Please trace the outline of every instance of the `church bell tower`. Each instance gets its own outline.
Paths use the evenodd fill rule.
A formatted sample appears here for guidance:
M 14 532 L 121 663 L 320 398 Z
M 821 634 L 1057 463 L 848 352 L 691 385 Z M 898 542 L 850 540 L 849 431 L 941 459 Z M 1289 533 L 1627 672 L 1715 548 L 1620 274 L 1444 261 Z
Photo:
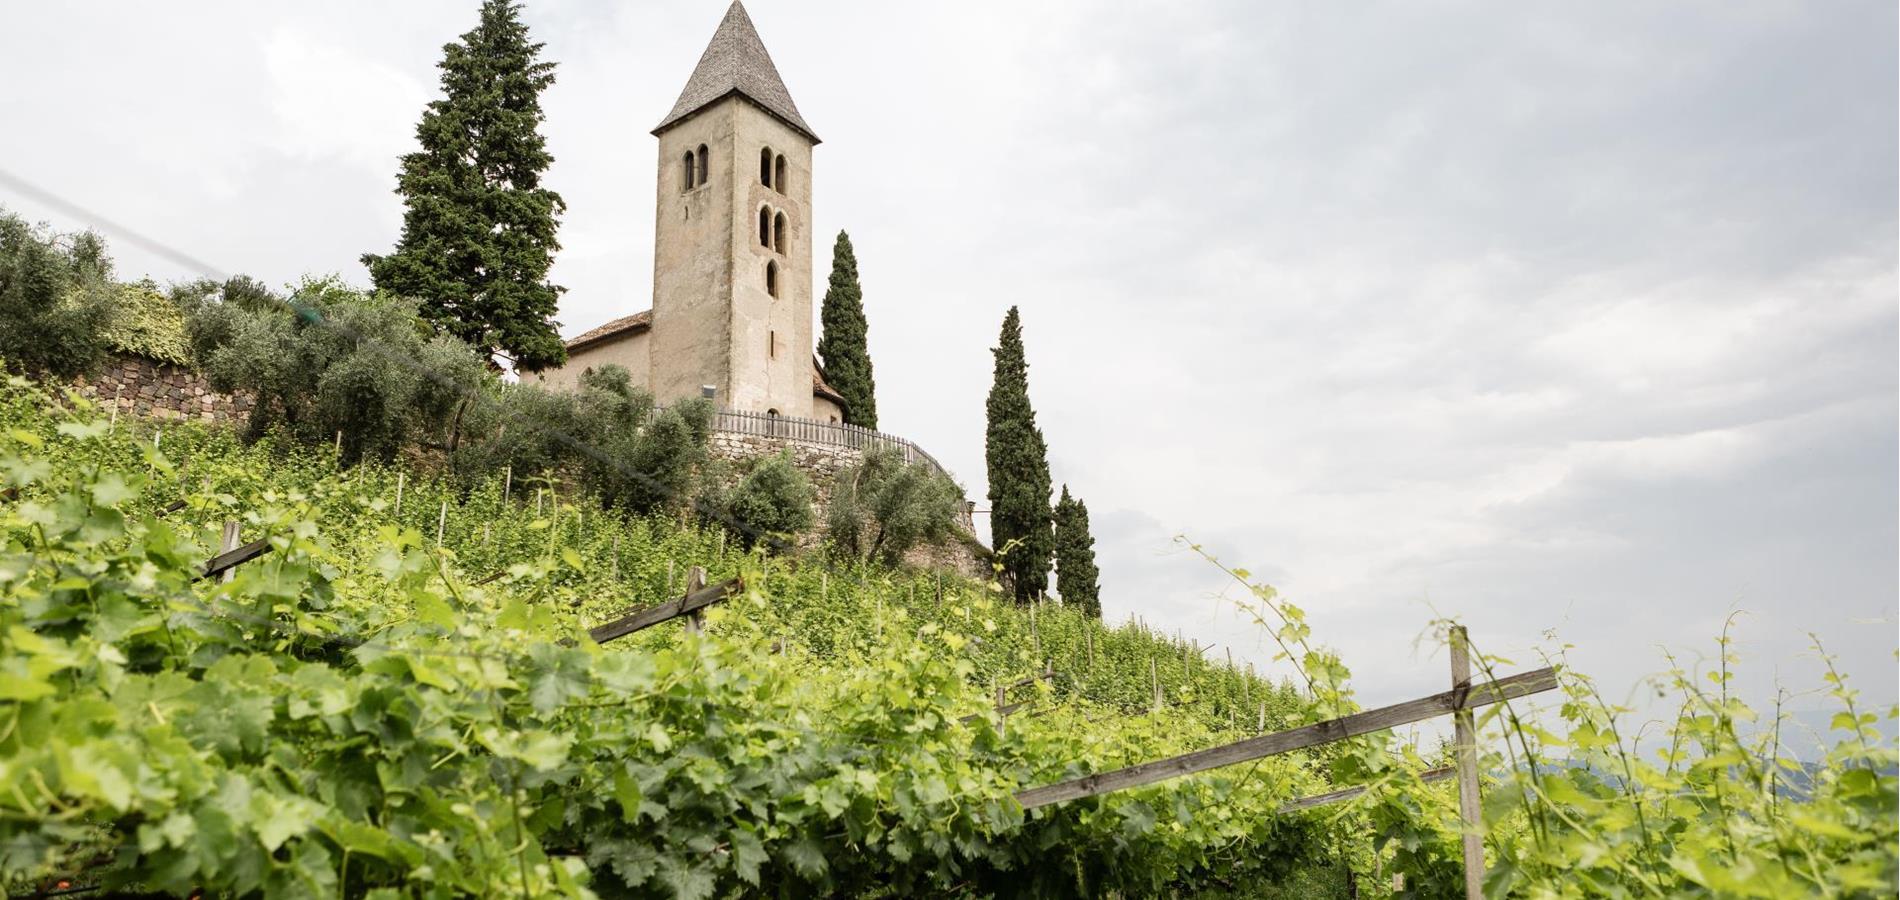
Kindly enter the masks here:
M 662 403 L 701 395 L 710 388 L 720 407 L 804 418 L 813 415 L 812 202 L 813 147 L 820 141 L 800 115 L 743 5 L 733 2 L 673 108 L 653 132 L 659 144 L 649 385 Z

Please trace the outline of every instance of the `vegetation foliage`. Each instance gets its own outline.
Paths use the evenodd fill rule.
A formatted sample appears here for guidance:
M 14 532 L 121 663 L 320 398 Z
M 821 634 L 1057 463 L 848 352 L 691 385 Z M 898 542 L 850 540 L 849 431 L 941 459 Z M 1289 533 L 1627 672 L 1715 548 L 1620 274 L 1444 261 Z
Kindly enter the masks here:
M 1072 497 L 1065 483 L 1053 513 L 1055 533 L 1054 556 L 1058 578 L 1058 592 L 1063 602 L 1097 618 L 1101 616 L 1099 589 L 1099 572 L 1095 560 L 1094 545 L 1086 503 Z
M 779 547 L 789 547 L 794 539 L 813 525 L 813 491 L 808 479 L 785 451 L 758 460 L 725 499 L 726 521 L 730 523 L 742 545 L 749 548 L 769 540 L 776 541 Z
M 0 876 L 11 891 L 57 876 L 116 890 L 230 896 L 913 896 L 1345 896 L 1351 871 L 1360 896 L 1388 896 L 1387 873 L 1402 873 L 1409 897 L 1454 897 L 1459 888 L 1456 811 L 1445 785 L 1421 785 L 1414 774 L 1440 758 L 1382 735 L 1025 814 L 1009 797 L 1017 790 L 1356 710 L 1339 657 L 1313 642 L 1299 610 L 1241 570 L 1230 570 L 1298 682 L 1272 686 L 1135 627 L 1110 628 L 1063 606 L 1014 607 L 985 586 L 860 564 L 795 565 L 745 553 L 721 531 L 607 510 L 574 489 L 435 482 L 373 463 L 340 470 L 327 447 L 237 441 L 194 425 L 152 433 L 107 425 L 74 399 L 70 415 L 20 378 L 0 390 L 0 582 Z M 1586 680 L 1568 675 L 1561 738 L 1521 704 L 1486 708 L 1487 842 L 1495 896 L 1891 896 L 1895 750 L 1838 676 L 1834 748 L 1809 767 L 1743 732 L 1744 709 L 1725 694 L 1727 655 L 1716 680 L 1666 679 L 1685 707 L 1665 751 L 1646 764 Z M 744 595 L 714 609 L 701 636 L 665 625 L 600 648 L 580 628 L 676 592 L 689 565 L 747 579 Z M 195 580 L 227 518 L 274 548 L 225 582 Z M 1370 788 L 1351 803 L 1281 816 L 1279 803 L 1346 783 Z M 998 720 L 991 688 L 1047 666 L 1057 676 L 1005 695 L 1035 710 Z
M 176 300 L 150 280 L 118 285 L 115 307 L 105 326 L 102 336 L 109 349 L 175 365 L 189 365 L 192 359 L 184 311 Z
M 404 229 L 396 250 L 386 257 L 367 253 L 363 258 L 378 289 L 420 301 L 420 313 L 438 329 L 490 354 L 506 355 L 522 371 L 535 372 L 565 362 L 565 349 L 552 320 L 561 289 L 548 281 L 563 200 L 540 180 L 553 160 L 538 129 L 544 117 L 538 95 L 554 82 L 554 63 L 539 60 L 542 45 L 531 42 L 517 2 L 485 0 L 477 27 L 445 47 L 440 76 L 444 96 L 429 103 L 416 130 L 421 149 L 402 157 L 397 192 L 405 201 Z
M 820 313 L 822 332 L 817 351 L 823 362 L 825 378 L 845 400 L 845 422 L 875 430 L 878 423 L 872 362 L 868 350 L 868 324 L 864 310 L 854 249 L 847 233 L 840 231 L 835 242 L 832 268 Z
M 834 549 L 853 558 L 895 565 L 914 547 L 953 540 L 963 492 L 938 470 L 922 463 L 906 463 L 901 452 L 894 448 L 878 448 L 867 451 L 862 462 L 840 474 L 827 507 L 827 536 Z
M 986 460 L 993 546 L 1001 556 L 1006 579 L 1018 602 L 1027 602 L 1046 593 L 1054 540 L 1050 507 L 1051 481 L 1046 445 L 1029 398 L 1027 369 L 1019 310 L 1011 306 L 1002 326 L 998 347 L 994 349 L 994 381 L 987 400 Z
M 112 321 L 119 292 L 111 279 L 111 264 L 103 241 L 91 231 L 66 236 L 35 227 L 0 208 L 0 358 L 10 362 L 10 369 L 65 378 L 92 373 L 102 361 L 107 349 L 106 328 Z
M 286 299 L 240 290 L 220 302 L 204 304 L 188 321 L 192 347 L 212 385 L 220 391 L 243 391 L 255 397 L 247 427 L 254 438 L 277 428 L 307 443 L 337 442 L 347 463 L 367 458 L 388 460 L 407 447 L 440 437 L 457 409 L 461 394 L 485 380 L 483 365 L 465 344 L 448 337 L 433 337 L 418 321 L 415 302 L 381 294 L 361 294 L 333 279 L 307 280 Z

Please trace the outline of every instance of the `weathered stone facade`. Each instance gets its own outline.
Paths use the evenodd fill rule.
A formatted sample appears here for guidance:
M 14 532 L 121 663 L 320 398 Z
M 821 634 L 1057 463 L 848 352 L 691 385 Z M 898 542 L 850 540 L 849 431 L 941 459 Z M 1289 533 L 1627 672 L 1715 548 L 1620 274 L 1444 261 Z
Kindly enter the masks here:
M 848 447 L 750 434 L 714 433 L 708 450 L 715 459 L 733 463 L 742 463 L 789 450 L 792 461 L 810 480 L 814 493 L 814 511 L 818 527 L 801 539 L 801 545 L 808 547 L 818 544 L 833 490 L 841 473 L 862 461 L 862 451 Z M 972 577 L 983 578 L 991 574 L 983 549 L 975 534 L 971 506 L 965 503 L 957 522 L 959 534 L 944 546 L 915 548 L 905 556 L 905 563 L 922 568 L 949 569 Z
M 743 6 L 734 3 L 722 21 L 674 107 L 658 128 L 652 306 L 649 312 L 628 314 L 572 339 L 565 367 L 533 376 L 548 387 L 571 387 L 588 368 L 619 364 L 663 404 L 709 395 L 723 408 L 819 420 L 843 420 L 842 398 L 824 384 L 813 355 L 813 149 L 819 140 L 800 115 Z
M 190 419 L 206 421 L 232 421 L 248 416 L 254 400 L 245 394 L 230 395 L 215 391 L 203 374 L 184 367 L 131 355 L 113 355 L 97 377 L 77 379 L 73 387 L 81 394 L 111 409 L 115 406 L 120 412 L 154 419 Z

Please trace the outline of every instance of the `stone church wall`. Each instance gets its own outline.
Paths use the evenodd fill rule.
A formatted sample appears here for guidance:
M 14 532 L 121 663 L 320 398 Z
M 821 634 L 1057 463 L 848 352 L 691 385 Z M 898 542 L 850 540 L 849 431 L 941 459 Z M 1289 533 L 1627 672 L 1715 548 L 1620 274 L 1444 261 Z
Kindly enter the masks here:
M 74 384 L 76 391 L 110 409 L 116 406 L 121 413 L 156 419 L 216 421 L 235 421 L 248 416 L 253 402 L 251 397 L 241 394 L 233 395 L 216 392 L 203 374 L 184 367 L 131 355 L 114 354 L 96 377 L 77 379 Z

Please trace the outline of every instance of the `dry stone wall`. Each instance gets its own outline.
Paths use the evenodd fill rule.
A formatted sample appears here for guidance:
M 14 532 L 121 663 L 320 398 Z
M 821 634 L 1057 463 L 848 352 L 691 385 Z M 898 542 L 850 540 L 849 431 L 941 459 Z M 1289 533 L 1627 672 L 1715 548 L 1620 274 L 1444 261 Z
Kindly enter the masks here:
M 191 419 L 207 421 L 232 421 L 248 416 L 253 402 L 251 396 L 226 394 L 214 390 L 204 375 L 191 369 L 138 356 L 120 354 L 112 356 L 96 377 L 76 379 L 74 386 L 79 393 L 105 406 L 128 414 L 157 419 Z

